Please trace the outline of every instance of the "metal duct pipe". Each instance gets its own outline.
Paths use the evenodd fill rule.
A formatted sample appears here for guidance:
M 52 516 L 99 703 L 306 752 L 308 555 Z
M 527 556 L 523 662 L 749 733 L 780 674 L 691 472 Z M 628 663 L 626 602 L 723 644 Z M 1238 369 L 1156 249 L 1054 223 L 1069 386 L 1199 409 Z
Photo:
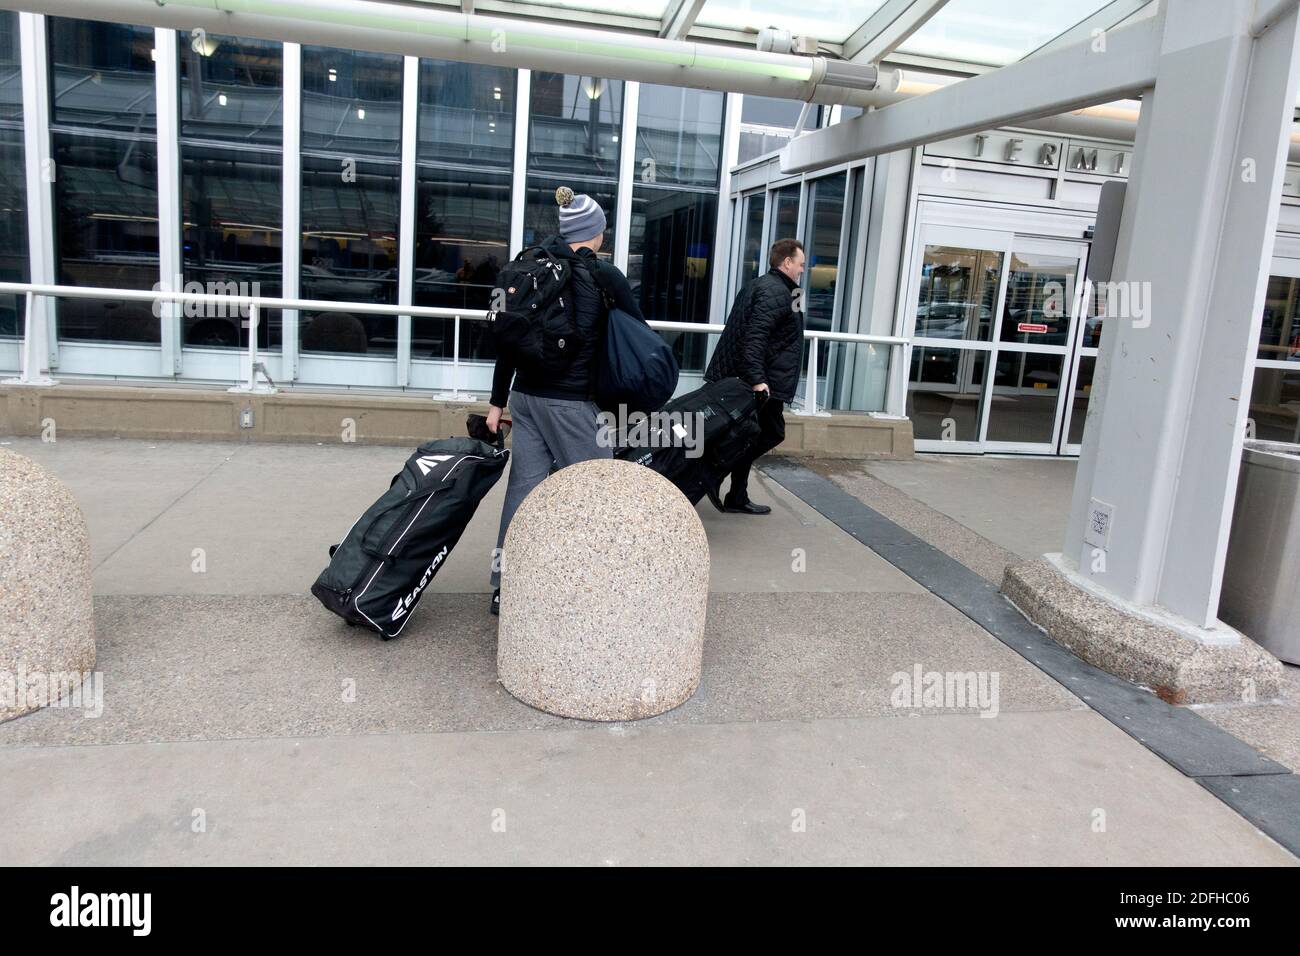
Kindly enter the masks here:
M 0 9 L 5 9 L 190 31 L 198 27 L 212 33 L 595 76 L 711 90 L 868 107 L 880 102 L 879 95 L 899 88 L 900 73 L 866 64 L 849 64 L 819 56 L 799 56 L 526 20 L 468 14 L 449 9 L 367 0 L 0 0 Z

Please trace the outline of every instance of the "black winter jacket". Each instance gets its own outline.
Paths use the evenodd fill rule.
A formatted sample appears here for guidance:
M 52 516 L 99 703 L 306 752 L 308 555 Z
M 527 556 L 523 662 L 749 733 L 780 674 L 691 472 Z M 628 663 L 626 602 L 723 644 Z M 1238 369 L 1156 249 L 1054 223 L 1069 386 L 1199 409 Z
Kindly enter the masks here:
M 752 281 L 738 294 L 705 375 L 706 381 L 712 382 L 735 375 L 751 386 L 766 382 L 773 398 L 785 402 L 792 400 L 798 387 L 802 354 L 804 326 L 803 314 L 794 309 L 793 291 L 799 286 L 778 269 L 771 269 L 768 273 Z
M 568 262 L 571 267 L 571 293 L 573 297 L 576 323 L 581 344 L 577 353 L 561 374 L 549 380 L 532 377 L 526 370 L 518 370 L 505 359 L 499 357 L 495 365 L 490 403 L 498 407 L 506 407 L 511 389 L 537 397 L 587 401 L 593 397 L 594 377 L 607 316 L 604 299 L 587 265 L 594 266 L 606 280 L 606 287 L 617 306 L 624 311 L 645 321 L 626 276 L 611 264 L 601 259 L 588 248 L 582 247 L 576 252 L 557 236 L 540 243 L 557 257 Z

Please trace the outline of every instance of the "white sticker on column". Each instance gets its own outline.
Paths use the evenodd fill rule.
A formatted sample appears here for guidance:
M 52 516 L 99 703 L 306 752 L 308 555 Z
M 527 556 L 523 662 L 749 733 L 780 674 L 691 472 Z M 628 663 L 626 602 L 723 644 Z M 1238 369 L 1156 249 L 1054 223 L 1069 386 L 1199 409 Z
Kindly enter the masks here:
M 1094 498 L 1090 500 L 1088 515 L 1084 535 L 1084 542 L 1089 545 L 1104 550 L 1108 549 L 1109 537 L 1113 519 L 1113 506 Z

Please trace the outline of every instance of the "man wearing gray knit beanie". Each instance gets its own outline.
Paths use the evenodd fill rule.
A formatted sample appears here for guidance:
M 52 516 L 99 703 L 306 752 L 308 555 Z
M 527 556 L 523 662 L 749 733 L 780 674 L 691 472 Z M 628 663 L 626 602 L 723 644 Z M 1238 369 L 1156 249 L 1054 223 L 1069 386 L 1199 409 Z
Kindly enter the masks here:
M 607 225 L 605 212 L 594 198 L 561 185 L 555 194 L 558 210 L 558 235 L 539 244 L 550 254 L 569 265 L 569 289 L 579 345 L 566 365 L 549 373 L 515 367 L 507 358 L 498 357 L 494 371 L 487 427 L 497 432 L 508 402 L 513 422 L 508 480 L 491 575 L 493 615 L 500 610 L 500 564 L 509 557 L 502 554 L 507 529 L 521 501 L 553 470 L 586 460 L 612 457 L 613 449 L 598 442 L 600 410 L 594 401 L 595 375 L 608 311 L 605 294 L 623 311 L 645 320 L 626 278 L 613 264 L 598 257 Z

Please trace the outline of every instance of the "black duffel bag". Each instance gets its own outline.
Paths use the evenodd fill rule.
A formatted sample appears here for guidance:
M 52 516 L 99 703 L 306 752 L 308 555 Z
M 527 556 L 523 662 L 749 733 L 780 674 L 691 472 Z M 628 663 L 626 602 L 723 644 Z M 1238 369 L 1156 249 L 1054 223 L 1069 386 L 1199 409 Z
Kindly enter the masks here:
M 355 522 L 340 544 L 329 547 L 331 561 L 310 589 L 325 606 L 350 624 L 366 626 L 390 640 L 401 633 L 425 590 L 459 540 L 481 500 L 502 475 L 510 452 L 473 438 L 450 438 L 422 444 L 393 479 L 389 489 Z
M 709 491 L 716 493 L 721 482 L 754 446 L 762 431 L 756 413 L 765 397 L 737 377 L 719 380 L 669 402 L 647 420 L 648 428 L 633 431 L 625 439 L 645 437 L 644 443 L 624 444 L 615 455 L 620 459 L 646 465 L 672 482 L 694 505 Z M 699 445 L 693 450 L 686 446 L 693 430 Z M 687 421 L 687 416 L 699 416 L 698 427 Z

